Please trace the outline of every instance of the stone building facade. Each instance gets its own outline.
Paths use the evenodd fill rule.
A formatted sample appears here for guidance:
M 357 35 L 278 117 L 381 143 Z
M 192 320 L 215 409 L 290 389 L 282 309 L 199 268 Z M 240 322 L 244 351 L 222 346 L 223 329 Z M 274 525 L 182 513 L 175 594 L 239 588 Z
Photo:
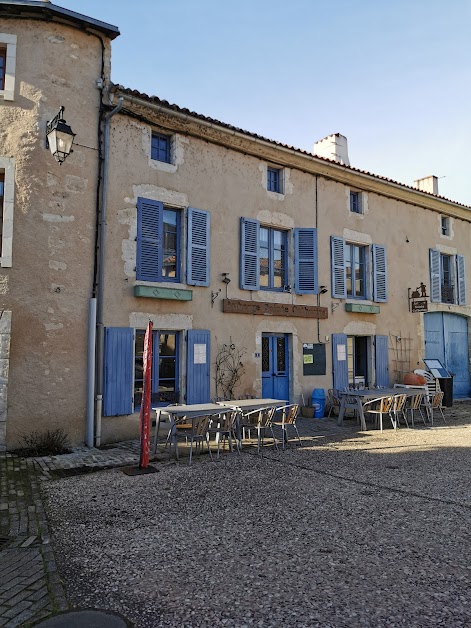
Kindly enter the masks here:
M 442 359 L 455 374 L 455 397 L 469 395 L 469 282 L 466 271 L 471 229 L 471 209 L 438 196 L 435 178 L 425 178 L 414 188 L 351 167 L 346 138 L 338 134 L 325 138 L 308 154 L 110 82 L 110 41 L 119 34 L 116 28 L 47 3 L 31 0 L 0 3 L 0 44 L 9 60 L 0 108 L 0 167 L 4 180 L 1 270 L 0 368 L 3 380 L 0 404 L 0 446 L 16 447 L 27 432 L 62 426 L 74 442 L 91 441 L 102 443 L 137 436 L 141 385 L 143 331 L 150 319 L 154 324 L 153 405 L 203 401 L 225 394 L 225 370 L 215 367 L 222 348 L 242 352 L 243 370 L 235 393 L 307 401 L 315 388 L 343 387 L 349 384 L 382 385 L 399 381 L 408 370 L 423 367 L 424 356 Z M 74 151 L 60 168 L 45 146 L 45 126 L 61 105 L 76 135 Z M 88 305 L 101 298 L 104 360 L 95 351 Z M 411 312 L 413 295 L 426 304 L 427 312 Z M 91 364 L 95 365 L 103 384 L 95 387 Z M 99 269 L 101 234 L 104 265 Z

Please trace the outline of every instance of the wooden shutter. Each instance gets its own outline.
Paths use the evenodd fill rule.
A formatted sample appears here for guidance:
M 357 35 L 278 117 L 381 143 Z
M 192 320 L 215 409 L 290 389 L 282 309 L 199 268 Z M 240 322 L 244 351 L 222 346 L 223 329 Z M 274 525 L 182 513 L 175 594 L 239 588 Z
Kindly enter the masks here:
M 259 254 L 260 224 L 257 220 L 246 218 L 241 218 L 241 249 L 240 272 L 240 283 L 241 289 L 252 290 L 259 290 L 259 273 L 260 269 Z
M 189 208 L 188 213 L 188 241 L 187 264 L 187 283 L 191 285 L 204 286 L 209 286 L 210 282 L 210 212 L 197 209 Z
M 298 228 L 294 230 L 295 252 L 295 294 L 318 294 L 318 262 L 317 229 L 312 228 Z
M 375 358 L 376 380 L 376 385 L 388 387 L 389 385 L 389 372 L 388 349 L 388 336 L 378 335 L 375 338 Z
M 344 334 L 332 334 L 332 355 L 333 377 L 333 388 L 336 390 L 343 390 L 348 387 L 348 373 L 347 350 L 347 336 Z
M 376 302 L 387 302 L 387 265 L 386 248 L 383 246 L 374 244 L 372 248 L 373 252 L 373 300 Z
M 106 327 L 104 341 L 104 384 L 103 407 L 103 416 L 110 416 L 129 415 L 133 413 L 133 380 L 134 366 L 133 362 L 134 350 L 134 330 L 130 328 L 112 327 Z
M 186 404 L 192 404 L 205 403 L 210 401 L 210 331 L 204 330 L 188 330 L 187 335 L 187 366 L 186 389 Z
M 466 288 L 465 265 L 465 260 L 464 256 L 460 255 L 456 255 L 456 265 L 457 287 L 457 303 L 461 305 L 466 304 Z
M 331 236 L 331 253 L 332 275 L 332 297 L 337 298 L 347 298 L 346 285 L 345 247 L 345 242 L 343 238 Z
M 157 281 L 161 280 L 162 265 L 162 238 L 163 216 L 163 203 L 148 199 L 138 198 L 137 211 L 137 254 L 136 277 L 138 280 L 149 281 Z
M 430 298 L 432 302 L 441 302 L 441 269 L 440 250 L 429 249 L 430 257 L 430 283 L 431 287 L 430 292 Z

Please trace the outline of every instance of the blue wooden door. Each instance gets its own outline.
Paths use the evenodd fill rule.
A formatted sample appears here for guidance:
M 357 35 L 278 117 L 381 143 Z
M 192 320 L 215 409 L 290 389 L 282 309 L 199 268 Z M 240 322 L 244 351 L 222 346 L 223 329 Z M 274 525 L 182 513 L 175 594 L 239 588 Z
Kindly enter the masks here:
M 449 371 L 454 374 L 453 387 L 453 396 L 457 398 L 469 396 L 470 386 L 468 340 L 467 318 L 455 314 L 437 312 L 424 314 L 425 334 L 425 358 L 430 359 L 439 359 Z
M 186 398 L 185 400 L 187 404 L 196 404 L 210 402 L 210 332 L 206 330 L 189 330 L 187 333 L 187 367 Z
M 289 370 L 288 347 L 288 335 L 264 334 L 262 336 L 262 397 L 289 401 Z

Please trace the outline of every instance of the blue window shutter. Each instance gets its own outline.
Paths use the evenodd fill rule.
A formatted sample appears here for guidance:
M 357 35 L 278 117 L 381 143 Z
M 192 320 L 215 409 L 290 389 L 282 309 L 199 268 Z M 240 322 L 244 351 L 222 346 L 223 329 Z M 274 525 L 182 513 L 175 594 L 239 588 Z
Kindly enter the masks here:
M 456 255 L 456 265 L 457 287 L 457 300 L 458 304 L 462 305 L 466 304 L 466 288 L 465 265 L 465 260 L 464 256 L 460 255 Z
M 134 349 L 134 330 L 130 328 L 112 327 L 106 327 L 104 341 L 104 384 L 103 407 L 103 416 L 109 416 L 128 415 L 133 413 L 133 381 L 134 365 L 133 361 Z
M 387 297 L 387 263 L 386 248 L 383 246 L 374 244 L 373 247 L 373 300 L 376 302 L 387 302 L 388 298 Z
M 138 198 L 137 213 L 137 254 L 136 277 L 139 280 L 150 281 L 157 281 L 161 280 L 161 271 L 163 263 L 162 258 L 162 239 L 163 217 L 163 203 L 148 199 Z
M 297 228 L 294 230 L 295 252 L 295 294 L 318 294 L 318 279 L 317 272 L 318 268 L 317 241 L 317 229 L 311 228 Z
M 432 302 L 441 302 L 441 269 L 440 250 L 429 249 L 430 257 L 430 298 Z
M 210 282 L 210 212 L 192 208 L 188 209 L 188 241 L 187 264 L 187 283 L 191 285 L 204 286 L 209 286 Z
M 333 376 L 333 388 L 337 390 L 342 390 L 348 387 L 347 344 L 347 336 L 344 334 L 332 334 L 332 354 Z
M 259 273 L 260 269 L 259 254 L 260 226 L 257 220 L 241 217 L 241 248 L 240 271 L 240 283 L 241 289 L 252 290 L 259 290 Z
M 389 385 L 389 372 L 388 349 L 388 336 L 378 335 L 375 338 L 375 358 L 376 380 L 376 385 L 388 387 Z
M 345 299 L 347 297 L 346 286 L 345 246 L 345 242 L 343 238 L 331 236 L 331 253 L 332 275 L 332 297 Z
M 192 404 L 205 403 L 210 401 L 210 331 L 204 330 L 188 330 L 187 335 L 187 366 L 186 389 L 186 404 Z

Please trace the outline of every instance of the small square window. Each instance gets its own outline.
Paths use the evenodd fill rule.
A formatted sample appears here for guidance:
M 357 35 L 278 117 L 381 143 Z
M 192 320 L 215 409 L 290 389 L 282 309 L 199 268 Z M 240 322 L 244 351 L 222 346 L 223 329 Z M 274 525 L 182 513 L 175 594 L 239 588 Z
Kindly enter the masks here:
M 151 159 L 167 163 L 171 163 L 171 140 L 170 136 L 154 133 L 152 134 L 151 155 Z
M 442 235 L 447 236 L 451 235 L 450 234 L 450 221 L 449 217 L 443 216 L 441 218 L 441 229 Z
M 278 168 L 267 167 L 267 190 L 273 192 L 282 193 L 282 170 Z
M 351 191 L 350 194 L 350 211 L 354 213 L 361 214 L 362 214 L 361 199 L 361 192 Z

